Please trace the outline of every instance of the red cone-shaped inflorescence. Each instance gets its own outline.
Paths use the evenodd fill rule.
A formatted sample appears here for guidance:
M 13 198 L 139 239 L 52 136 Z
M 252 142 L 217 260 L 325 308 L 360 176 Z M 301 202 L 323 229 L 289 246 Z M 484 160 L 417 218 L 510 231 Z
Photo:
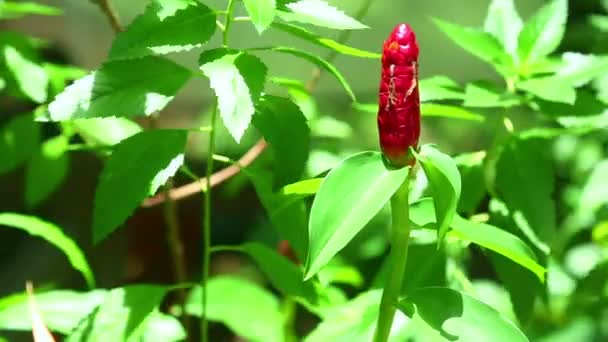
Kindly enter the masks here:
M 383 46 L 382 63 L 382 72 L 379 93 L 379 99 L 378 124 L 381 149 L 386 158 L 395 166 L 413 165 L 414 159 L 409 152 L 410 147 L 417 149 L 420 135 L 420 106 L 418 82 L 418 58 L 419 50 L 415 35 L 411 28 L 408 24 L 399 24 L 393 30 Z

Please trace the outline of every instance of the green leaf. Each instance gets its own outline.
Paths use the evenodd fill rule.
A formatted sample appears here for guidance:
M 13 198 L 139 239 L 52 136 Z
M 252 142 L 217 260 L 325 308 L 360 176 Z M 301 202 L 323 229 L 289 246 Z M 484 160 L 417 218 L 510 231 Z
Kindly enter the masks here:
M 288 33 L 294 36 L 305 40 L 316 45 L 328 48 L 339 53 L 356 57 L 380 59 L 381 55 L 377 53 L 370 52 L 345 45 L 331 39 L 322 37 L 302 27 L 285 23 L 275 22 L 272 27 Z
M 550 244 L 555 237 L 556 231 L 556 212 L 554 200 L 555 174 L 553 168 L 553 162 L 550 154 L 551 148 L 550 141 L 542 138 L 519 139 L 515 138 L 507 142 L 503 148 L 496 166 L 495 190 L 504 201 L 509 209 L 511 215 L 523 215 L 522 219 L 526 221 L 542 242 Z
M 275 16 L 275 0 L 243 0 L 245 6 L 254 25 L 256 29 L 260 34 L 268 28 L 273 21 Z
M 485 121 L 485 117 L 483 115 L 472 112 L 461 108 L 456 106 L 428 103 L 422 103 L 420 109 L 421 115 L 425 117 L 439 117 L 457 119 L 473 121 L 481 122 Z
M 420 96 L 420 101 L 424 102 L 442 100 L 459 100 L 464 98 L 464 94 L 457 83 L 445 76 L 436 76 L 425 79 L 419 80 Z
M 52 16 L 61 15 L 62 11 L 58 8 L 40 4 L 33 2 L 24 2 L 2 1 L 0 4 L 0 19 L 13 19 L 20 18 L 27 15 L 37 15 Z
M 448 340 L 477 341 L 502 341 L 506 342 L 523 341 L 528 341 L 527 337 L 513 324 L 491 307 L 464 293 L 443 287 L 428 287 L 415 290 L 409 297 L 398 304 L 399 309 L 407 313 L 408 304 L 412 302 L 416 305 L 416 314 L 430 326 Z
M 159 341 L 166 342 L 178 342 L 187 340 L 187 335 L 185 329 L 176 317 L 165 314 L 155 310 L 144 322 L 145 326 L 142 331 L 141 342 L 155 342 Z
M 261 131 L 264 137 L 269 144 L 274 160 L 274 175 L 273 186 L 280 187 L 298 180 L 301 176 L 305 168 L 308 157 L 310 146 L 310 130 L 307 124 L 306 119 L 296 104 L 285 98 L 266 95 L 261 100 L 252 121 L 256 128 Z
M 579 200 L 580 201 L 579 205 L 594 212 L 600 209 L 602 205 L 608 204 L 608 199 L 605 195 L 608 191 L 608 184 L 604 179 L 604 175 L 608 174 L 608 159 L 605 159 L 596 164 L 581 190 L 581 194 Z
M 34 297 L 37 306 L 44 320 L 45 325 L 52 331 L 64 334 L 68 334 L 78 325 L 81 320 L 102 303 L 107 293 L 106 290 L 97 289 L 89 292 L 78 292 L 66 290 L 57 290 L 41 293 L 36 293 Z M 30 310 L 26 293 L 21 293 L 0 299 L 0 330 L 31 331 L 32 327 Z
M 29 59 L 13 46 L 8 45 L 4 47 L 3 52 L 7 68 L 12 74 L 15 79 L 20 90 L 33 101 L 39 103 L 45 102 L 47 98 L 47 92 L 49 81 L 48 76 L 43 67 Z
M 343 30 L 364 29 L 369 28 L 355 19 L 347 15 L 342 11 L 334 7 L 323 0 L 298 0 L 285 5 L 291 12 L 281 11 L 277 11 L 277 15 L 282 19 L 288 21 L 297 21 L 303 23 L 334 29 Z
M 73 240 L 64 234 L 61 228 L 49 222 L 44 221 L 36 217 L 23 215 L 15 213 L 0 213 L 0 225 L 22 230 L 34 236 L 40 237 L 56 247 L 66 255 L 72 267 L 81 273 L 90 288 L 95 288 L 95 281 L 93 273 L 89 265 L 83 252 Z
M 315 274 L 359 232 L 382 208 L 403 182 L 409 172 L 409 168 L 403 168 L 395 170 L 388 169 L 381 154 L 376 152 L 363 152 L 351 156 L 343 161 L 326 176 L 313 202 L 310 215 L 309 230 L 309 248 L 306 266 L 305 279 L 309 279 Z
M 604 15 L 591 15 L 590 17 L 590 21 L 592 25 L 593 26 L 597 29 L 602 32 L 608 32 L 608 16 Z
M 157 310 L 167 291 L 167 287 L 159 285 L 142 285 L 138 284 L 114 289 L 108 292 L 100 305 L 91 311 L 66 338 L 66 342 L 77 341 L 140 341 L 146 327 L 146 322 Z
M 240 141 L 245 131 L 248 127 L 255 110 L 254 106 L 262 92 L 266 78 L 267 68 L 257 57 L 244 53 L 233 54 L 224 49 L 215 49 L 203 53 L 200 58 L 201 71 L 209 78 L 211 87 L 217 96 L 219 112 L 224 124 L 237 143 Z
M 176 93 L 192 75 L 190 71 L 175 63 L 160 57 L 149 56 L 139 59 L 116 61 L 106 63 L 98 70 L 76 81 L 68 87 L 49 104 L 47 116 L 41 120 L 59 121 L 86 118 L 99 117 L 149 115 L 162 109 L 171 101 Z
M 558 76 L 550 76 L 546 77 L 536 78 L 526 80 L 518 83 L 516 85 L 518 89 L 524 90 L 540 98 L 545 100 L 563 103 L 574 104 L 576 97 L 576 92 L 573 86 L 560 77 Z
M 506 108 L 518 105 L 522 102 L 519 97 L 511 93 L 507 92 L 502 88 L 497 86 L 493 83 L 482 81 L 476 81 L 466 84 L 463 106 L 468 107 L 494 108 L 501 107 Z
M 519 35 L 518 42 L 518 54 L 522 63 L 528 64 L 548 55 L 558 47 L 564 35 L 567 17 L 568 8 L 568 4 L 567 0 L 552 0 L 537 11 L 525 24 Z
M 39 153 L 33 156 L 27 165 L 25 199 L 26 205 L 31 208 L 36 206 L 43 201 L 61 185 L 67 173 L 69 166 L 69 155 L 66 153 L 68 144 L 68 139 L 64 136 L 58 136 L 48 140 L 42 144 Z
M 438 245 L 440 245 L 455 215 L 461 192 L 461 179 L 455 162 L 451 157 L 439 151 L 435 146 L 426 144 L 422 146 L 419 153 L 414 154 L 416 158 L 420 163 L 430 184 L 438 227 Z
M 224 324 L 238 335 L 252 341 L 266 342 L 283 341 L 283 319 L 280 309 L 278 299 L 268 291 L 249 281 L 231 276 L 217 276 L 210 279 L 207 284 L 207 314 L 206 319 Z M 186 302 L 185 310 L 189 315 L 201 316 L 201 288 L 197 286 L 192 291 Z
M 179 130 L 152 130 L 139 133 L 124 140 L 117 145 L 111 157 L 106 163 L 100 176 L 95 195 L 93 217 L 93 239 L 96 244 L 122 224 L 141 203 L 146 196 L 159 185 L 159 173 L 162 179 L 166 178 L 162 171 L 175 165 L 176 157 L 182 156 L 186 144 L 187 132 Z
M 485 151 L 480 151 L 460 155 L 455 158 L 462 181 L 462 188 L 466 190 L 460 194 L 461 195 L 458 207 L 458 212 L 465 213 L 469 215 L 475 214 L 487 193 L 487 190 L 484 177 L 484 167 L 483 163 L 487 155 Z
M 470 53 L 484 61 L 493 65 L 501 74 L 506 75 L 511 73 L 510 67 L 512 62 L 511 59 L 503 49 L 498 40 L 491 34 L 477 29 L 464 27 L 435 18 L 433 20 L 438 27 L 455 43 Z
M 562 57 L 564 62 L 562 67 L 558 70 L 557 75 L 560 79 L 576 87 L 582 86 L 588 83 L 596 77 L 603 75 L 608 74 L 608 56 L 599 56 L 576 53 L 568 52 L 570 53 L 564 53 Z
M 109 117 L 109 118 L 80 119 L 72 121 L 72 124 L 87 144 L 95 146 L 109 146 L 114 145 L 131 136 L 138 133 L 142 130 L 140 126 L 130 119 Z
M 302 58 L 314 64 L 328 72 L 334 76 L 340 83 L 354 103 L 356 99 L 352 89 L 342 74 L 338 70 L 335 66 L 326 60 L 319 57 L 313 54 L 308 53 L 294 48 L 286 47 L 271 47 L 267 48 L 257 48 L 253 50 L 267 50 L 279 52 L 288 54 Z
M 317 300 L 317 295 L 312 281 L 302 281 L 302 271 L 294 262 L 279 254 L 275 251 L 259 243 L 251 242 L 242 245 L 241 249 L 249 255 L 268 278 L 271 284 L 285 294 L 291 296 L 305 299 L 310 303 L 315 303 Z
M 488 9 L 487 15 L 485 19 L 484 27 L 485 31 L 491 33 L 502 45 L 505 51 L 509 53 L 516 61 L 518 57 L 517 52 L 518 37 L 523 25 L 522 21 L 517 12 L 513 0 L 492 0 Z
M 33 120 L 31 113 L 26 115 L 20 115 L 13 118 L 0 128 L 0 175 L 11 171 L 18 167 L 39 150 L 40 128 Z
M 114 40 L 109 55 L 109 60 L 129 59 L 151 55 L 166 54 L 174 52 L 187 51 L 201 46 L 211 38 L 216 28 L 216 17 L 213 11 L 206 6 L 196 1 L 161 1 L 157 0 L 148 6 L 144 13 L 136 18 L 124 31 L 119 33 Z

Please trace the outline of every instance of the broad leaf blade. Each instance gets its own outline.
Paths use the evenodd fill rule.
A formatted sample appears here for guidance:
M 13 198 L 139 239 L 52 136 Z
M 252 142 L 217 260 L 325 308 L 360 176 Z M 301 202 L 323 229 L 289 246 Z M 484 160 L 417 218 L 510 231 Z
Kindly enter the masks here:
M 380 153 L 372 152 L 364 152 L 351 156 L 343 161 L 326 176 L 313 202 L 310 216 L 309 229 L 309 248 L 306 269 L 306 280 L 315 274 L 358 233 L 373 216 L 378 213 L 403 182 L 409 171 L 409 167 L 396 170 L 388 169 Z
M 39 153 L 34 156 L 27 165 L 25 199 L 26 205 L 31 208 L 36 206 L 43 201 L 59 187 L 63 181 L 68 171 L 69 165 L 69 155 L 67 154 L 68 140 L 65 136 L 58 136 L 48 140 L 42 144 Z
M 264 137 L 269 144 L 274 160 L 274 175 L 273 186 L 277 188 L 296 181 L 301 177 L 306 165 L 310 148 L 310 130 L 307 124 L 306 119 L 299 109 L 297 105 L 285 98 L 266 95 L 262 99 L 257 107 L 257 111 L 253 119 L 253 123 L 262 133 Z
M 291 12 L 281 11 L 277 11 L 278 16 L 287 21 L 297 21 L 303 23 L 334 29 L 345 30 L 364 29 L 368 27 L 323 0 L 300 0 L 286 4 L 286 6 Z
M 93 218 L 93 239 L 96 243 L 100 241 L 113 231 L 127 219 L 149 193 L 155 182 L 157 175 L 166 169 L 174 159 L 183 153 L 187 136 L 186 131 L 174 130 L 152 130 L 139 133 L 119 143 L 102 171 L 95 195 Z
M 76 81 L 68 87 L 49 104 L 47 116 L 40 120 L 59 121 L 98 117 L 149 115 L 162 109 L 171 101 L 177 92 L 191 76 L 191 72 L 183 67 L 168 60 L 158 57 L 149 56 L 139 59 L 116 61 L 106 63 L 98 70 Z
M 117 35 L 112 45 L 109 55 L 109 60 L 129 59 L 152 55 L 164 54 L 189 50 L 201 46 L 209 40 L 216 30 L 216 16 L 211 9 L 197 1 L 156 1 L 149 5 L 145 12 L 134 20 L 125 30 Z
M 515 8 L 514 0 L 492 0 L 492 1 L 488 9 L 488 13 L 485 19 L 484 27 L 485 31 L 491 33 L 502 45 L 506 52 L 508 52 L 516 61 L 518 57 L 517 52 L 518 37 L 523 25 L 522 21 Z
M 47 92 L 49 81 L 48 76 L 43 67 L 34 62 L 29 59 L 13 46 L 8 45 L 4 47 L 3 52 L 7 68 L 12 74 L 15 79 L 20 90 L 33 101 L 39 103 L 45 102 L 47 98 Z
M 553 0 L 541 8 L 526 22 L 518 38 L 518 54 L 522 63 L 530 63 L 550 54 L 558 47 L 563 37 L 567 18 L 568 4 L 567 0 Z
M 465 98 L 462 90 L 456 82 L 444 76 L 435 76 L 430 78 L 419 80 L 420 94 L 420 101 L 424 102 L 442 100 L 459 100 Z
M 480 122 L 486 121 L 483 115 L 475 113 L 457 106 L 445 105 L 441 104 L 423 103 L 420 108 L 422 116 L 429 117 L 439 117 L 457 119 Z
M 11 171 L 23 164 L 28 158 L 36 153 L 39 147 L 40 133 L 39 125 L 34 122 L 31 114 L 26 115 L 20 115 L 13 118 L 0 128 L 0 175 Z
M 406 299 L 401 301 L 398 307 L 406 313 L 409 304 L 413 302 L 416 307 L 416 314 L 433 329 L 440 333 L 443 337 L 449 340 L 476 341 L 498 341 L 503 342 L 528 341 L 527 337 L 513 324 L 491 307 L 464 293 L 443 287 L 429 287 L 416 290 Z
M 36 217 L 23 215 L 15 213 L 0 213 L 0 225 L 22 230 L 34 236 L 40 237 L 56 247 L 66 255 L 72 267 L 81 273 L 86 281 L 89 287 L 94 288 L 95 284 L 94 276 L 90 266 L 87 261 L 85 255 L 75 242 L 69 237 L 64 234 L 61 228 L 49 222 L 44 221 Z
M 208 297 L 206 319 L 223 323 L 238 335 L 253 341 L 259 341 L 278 342 L 283 341 L 283 321 L 278 299 L 268 291 L 249 281 L 231 276 L 217 276 L 210 279 L 207 284 L 207 293 Z M 201 288 L 196 286 L 186 301 L 185 310 L 187 314 L 201 316 Z
M 432 196 L 436 215 L 438 230 L 438 245 L 440 245 L 455 215 L 461 192 L 461 179 L 456 164 L 453 159 L 439 151 L 437 148 L 431 145 L 423 145 L 419 153 L 415 153 L 416 158 L 420 163 L 429 181 L 432 191 Z
M 264 86 L 267 70 L 266 66 L 256 57 L 245 53 L 233 54 L 226 50 L 217 49 L 204 52 L 200 59 L 202 72 L 209 78 L 211 87 L 217 96 L 219 113 L 225 126 L 238 144 L 249 125 L 255 111 L 254 107 Z
M 542 99 L 550 101 L 570 104 L 574 104 L 576 97 L 576 93 L 574 86 L 559 76 L 548 76 L 550 77 L 533 78 L 517 83 L 517 88 L 524 90 Z
M 256 29 L 260 34 L 266 30 L 270 25 L 273 21 L 275 16 L 275 0 L 242 0 Z
M 140 126 L 132 120 L 125 118 L 118 118 L 111 117 L 107 118 L 102 118 L 82 119 L 71 121 L 75 129 L 87 144 L 95 146 L 109 146 L 114 145 L 131 136 L 138 133 L 142 130 Z

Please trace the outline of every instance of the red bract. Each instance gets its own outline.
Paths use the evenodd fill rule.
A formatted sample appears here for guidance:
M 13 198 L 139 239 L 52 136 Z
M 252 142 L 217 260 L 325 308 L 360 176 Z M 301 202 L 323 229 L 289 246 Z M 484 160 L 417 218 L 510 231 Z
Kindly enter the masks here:
M 418 58 L 419 50 L 415 35 L 411 28 L 408 24 L 399 24 L 393 30 L 383 46 L 382 63 L 382 72 L 379 93 L 379 99 L 378 124 L 381 149 L 386 158 L 395 166 L 413 165 L 414 160 L 409 151 L 410 146 L 417 149 L 420 135 L 420 106 L 418 82 Z

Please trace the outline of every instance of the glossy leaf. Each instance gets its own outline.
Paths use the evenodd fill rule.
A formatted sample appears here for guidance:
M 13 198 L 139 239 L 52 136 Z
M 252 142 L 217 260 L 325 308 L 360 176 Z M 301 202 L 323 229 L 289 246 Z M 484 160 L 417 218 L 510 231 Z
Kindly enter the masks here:
M 342 54 L 356 57 L 377 59 L 381 57 L 381 54 L 366 51 L 342 44 L 334 40 L 320 36 L 302 27 L 285 23 L 275 22 L 272 27 L 280 30 L 319 46 L 325 47 Z
M 43 201 L 61 185 L 68 171 L 69 163 L 69 155 L 66 153 L 68 145 L 68 139 L 63 136 L 58 136 L 48 140 L 41 145 L 39 153 L 33 156 L 27 165 L 26 176 L 25 203 L 29 208 L 34 207 Z
M 201 46 L 209 40 L 216 30 L 216 16 L 212 10 L 198 1 L 161 1 L 157 0 L 148 6 L 144 13 L 137 18 L 121 32 L 116 35 L 109 53 L 109 60 L 138 58 L 144 56 L 166 54 L 174 52 L 186 51 Z
M 345 30 L 362 29 L 369 28 L 355 19 L 347 15 L 342 11 L 334 7 L 324 0 L 296 0 L 298 1 L 290 2 L 285 5 L 290 11 L 278 11 L 277 13 L 281 19 L 288 21 L 294 21 L 334 29 Z
M 262 99 L 257 107 L 256 113 L 252 120 L 255 127 L 260 130 L 268 143 L 274 159 L 274 173 L 273 186 L 280 187 L 298 180 L 302 175 L 307 161 L 310 148 L 310 130 L 307 124 L 306 119 L 296 104 L 285 98 L 266 95 Z
M 99 306 L 92 310 L 66 338 L 66 342 L 87 341 L 140 341 L 145 329 L 147 319 L 153 315 L 160 305 L 167 291 L 167 287 L 158 285 L 143 285 L 137 284 L 113 289 L 106 294 Z
M 114 145 L 131 136 L 138 133 L 142 130 L 140 126 L 130 119 L 109 117 L 110 118 L 103 118 L 81 119 L 72 121 L 72 125 L 76 128 L 75 129 L 88 144 L 95 146 L 99 145 L 104 146 L 109 146 Z
M 362 229 L 368 221 L 378 213 L 403 182 L 409 171 L 409 167 L 395 170 L 387 168 L 381 154 L 376 152 L 364 152 L 351 156 L 343 161 L 327 175 L 314 199 L 310 215 L 309 228 L 309 248 L 305 274 L 306 279 L 312 277 Z
M 211 87 L 217 96 L 219 112 L 224 124 L 237 143 L 240 141 L 245 131 L 248 127 L 255 110 L 254 106 L 264 86 L 267 70 L 266 66 L 256 57 L 245 53 L 234 54 L 224 50 L 211 50 L 203 53 L 200 59 L 202 73 L 209 78 Z
M 38 151 L 40 136 L 40 126 L 33 121 L 33 115 L 20 115 L 15 117 L 10 120 L 0 128 L 0 175 L 11 171 L 18 167 Z
M 273 21 L 275 16 L 275 0 L 242 0 L 256 29 L 260 34 L 266 30 L 270 25 Z
M 520 341 L 528 341 L 527 337 L 513 324 L 491 307 L 464 293 L 443 287 L 428 287 L 416 290 L 406 299 L 399 303 L 398 307 L 406 313 L 409 302 L 413 302 L 416 307 L 416 314 L 432 328 L 437 331 L 445 338 L 449 340 L 476 341 L 488 340 L 509 342 Z
M 567 0 L 552 0 L 537 11 L 525 24 L 519 35 L 518 42 L 518 55 L 523 63 L 529 63 L 537 60 L 542 57 L 546 56 L 552 52 L 559 46 L 564 34 L 567 17 L 568 4 Z
M 517 12 L 513 0 L 492 0 L 488 9 L 488 13 L 485 19 L 484 27 L 485 31 L 491 33 L 502 45 L 505 51 L 509 53 L 513 58 L 517 58 L 517 51 L 518 37 L 523 25 L 522 21 Z
M 216 276 L 208 280 L 207 289 L 208 300 L 207 305 L 207 319 L 224 324 L 238 335 L 251 341 L 278 342 L 283 341 L 283 320 L 278 299 L 268 291 L 249 281 L 231 276 Z M 201 316 L 201 288 L 197 286 L 193 290 L 187 300 L 185 308 L 187 314 Z
M 429 117 L 439 117 L 457 119 L 473 121 L 481 122 L 485 121 L 485 117 L 481 115 L 462 108 L 458 106 L 445 105 L 441 104 L 423 103 L 420 108 L 422 116 Z
M 416 158 L 420 163 L 430 184 L 438 227 L 438 244 L 440 245 L 455 215 L 461 192 L 461 179 L 456 164 L 448 155 L 444 154 L 432 145 L 423 145 L 419 153 L 415 153 Z
M 56 247 L 65 254 L 73 268 L 81 273 L 90 288 L 94 288 L 95 284 L 94 276 L 90 266 L 87 261 L 83 252 L 71 238 L 64 234 L 62 229 L 56 225 L 33 216 L 28 216 L 15 213 L 0 213 L 0 226 L 8 227 L 18 229 L 26 232 L 33 236 L 40 237 Z
M 99 242 L 124 222 L 141 203 L 144 198 L 150 193 L 154 185 L 158 186 L 157 178 L 159 173 L 165 171 L 179 155 L 183 154 L 187 136 L 186 131 L 174 130 L 151 130 L 139 133 L 120 142 L 107 162 L 100 176 L 95 195 L 93 217 L 93 239 L 95 243 Z
M 40 293 L 36 293 L 34 297 L 37 305 L 44 319 L 45 324 L 51 331 L 63 334 L 67 334 L 75 328 L 79 323 L 86 316 L 102 303 L 108 291 L 98 289 L 88 292 L 78 292 L 67 290 L 56 290 Z M 20 293 L 0 299 L 0 330 L 30 331 L 32 327 L 26 293 Z
M 43 67 L 28 58 L 13 46 L 4 46 L 3 53 L 7 68 L 9 70 L 16 81 L 20 91 L 33 101 L 39 103 L 45 102 L 47 98 L 47 90 L 49 82 L 48 76 Z
M 191 76 L 191 72 L 183 67 L 168 60 L 158 57 L 149 56 L 139 59 L 115 61 L 106 63 L 98 70 L 76 81 L 68 87 L 49 104 L 47 115 L 39 120 L 58 121 L 98 117 L 149 115 L 162 109 L 171 101 L 177 92 Z
M 268 48 L 264 48 L 261 50 L 269 50 L 292 55 L 306 60 L 314 64 L 328 72 L 334 76 L 340 83 L 344 89 L 353 101 L 356 102 L 356 99 L 352 89 L 342 74 L 338 70 L 335 66 L 326 60 L 315 55 L 298 49 L 287 47 L 272 47 Z

